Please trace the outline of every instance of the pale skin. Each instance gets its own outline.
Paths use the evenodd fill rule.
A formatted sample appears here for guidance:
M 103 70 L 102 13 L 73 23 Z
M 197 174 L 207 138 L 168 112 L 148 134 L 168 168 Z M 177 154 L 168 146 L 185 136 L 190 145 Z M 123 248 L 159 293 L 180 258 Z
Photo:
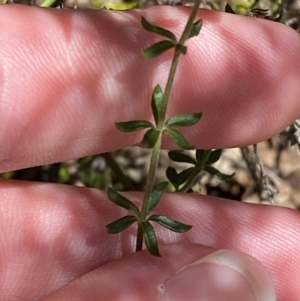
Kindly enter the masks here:
M 83 188 L 50 184 L 1 181 L 0 242 L 0 276 L 1 300 L 76 300 L 132 300 L 131 295 L 136 289 L 144 291 L 139 301 L 154 300 L 159 277 L 200 258 L 216 249 L 228 248 L 250 254 L 264 264 L 272 276 L 279 301 L 297 301 L 300 295 L 300 258 L 298 252 L 300 241 L 300 216 L 298 212 L 283 208 L 245 204 L 196 195 L 166 194 L 156 211 L 195 226 L 189 233 L 177 235 L 157 227 L 163 257 L 159 260 L 150 256 L 145 252 L 124 256 L 133 251 L 135 228 L 130 228 L 120 236 L 106 234 L 104 226 L 126 213 L 110 205 L 104 192 Z M 151 22 L 170 28 L 179 36 L 188 16 L 189 9 L 158 7 L 123 13 L 54 10 L 5 5 L 0 8 L 0 142 L 0 172 L 56 162 L 114 150 L 139 143 L 143 133 L 127 134 L 118 132 L 112 124 L 116 121 L 151 118 L 149 102 L 152 88 L 166 79 L 171 55 L 166 54 L 155 60 L 146 60 L 139 55 L 141 49 L 160 39 L 143 31 L 140 25 L 141 14 Z M 300 38 L 294 31 L 282 25 L 260 20 L 201 10 L 199 16 L 205 21 L 202 33 L 188 43 L 188 53 L 180 63 L 168 115 L 203 111 L 203 119 L 195 127 L 184 131 L 189 141 L 199 148 L 221 148 L 248 145 L 264 140 L 281 131 L 300 114 L 300 60 Z M 143 273 L 141 266 L 148 267 L 149 282 L 137 285 L 137 280 Z M 142 193 L 127 193 L 138 203 L 142 197 Z M 163 147 L 171 149 L 173 144 L 166 140 Z

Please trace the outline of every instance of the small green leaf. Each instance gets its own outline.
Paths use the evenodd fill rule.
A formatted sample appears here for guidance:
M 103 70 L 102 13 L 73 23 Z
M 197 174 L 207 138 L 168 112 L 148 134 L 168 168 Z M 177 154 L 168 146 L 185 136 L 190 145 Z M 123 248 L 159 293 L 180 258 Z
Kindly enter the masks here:
M 195 159 L 181 152 L 177 151 L 171 151 L 167 153 L 170 159 L 176 162 L 190 163 L 191 164 L 196 165 L 196 163 Z
M 185 55 L 187 52 L 187 47 L 186 46 L 181 44 L 177 44 L 176 46 L 176 50 L 180 51 L 181 54 Z
M 218 149 L 216 150 L 211 152 L 211 153 L 205 164 L 206 165 L 210 165 L 215 163 L 219 160 L 222 153 L 222 149 Z
M 107 225 L 106 226 L 107 231 L 109 234 L 113 234 L 118 233 L 124 230 L 137 221 L 137 218 L 135 216 L 131 215 L 127 215 Z
M 168 40 L 164 40 L 159 42 L 158 42 L 148 48 L 144 49 L 142 52 L 143 56 L 147 58 L 153 58 L 158 56 L 170 49 L 176 46 L 175 45 L 173 42 L 172 42 Z
M 178 131 L 175 129 L 171 127 L 166 127 L 166 131 L 170 136 L 175 144 L 177 144 L 181 149 L 190 150 L 195 148 L 195 147 L 190 145 L 183 135 Z
M 191 38 L 198 35 L 199 34 L 202 27 L 202 19 L 199 20 L 193 23 L 190 33 L 188 38 Z
M 183 114 L 174 116 L 169 119 L 166 123 L 167 126 L 171 126 L 178 127 L 176 126 L 186 127 L 191 126 L 197 123 L 200 119 L 202 115 L 202 113 L 193 113 L 191 114 Z
M 110 187 L 108 187 L 107 191 L 108 197 L 111 201 L 117 205 L 134 213 L 137 217 L 141 215 L 140 214 L 138 207 L 132 202 L 120 194 L 118 193 Z
M 186 232 L 192 228 L 192 226 L 191 225 L 187 225 L 183 223 L 177 221 L 168 217 L 161 215 L 153 215 L 149 217 L 148 220 L 154 221 L 158 223 L 164 227 L 170 230 L 175 232 L 182 233 Z
M 150 223 L 151 222 L 146 221 L 141 224 L 143 231 L 145 239 L 145 242 L 148 252 L 154 256 L 160 257 L 157 240 L 154 228 L 153 227 Z
M 117 129 L 123 132 L 131 132 L 136 131 L 147 128 L 152 128 L 154 127 L 152 123 L 146 120 L 134 120 L 136 121 L 120 122 L 116 122 L 115 125 Z
M 228 2 L 225 7 L 225 12 L 233 14 L 237 14 L 236 13 L 231 7 Z
M 190 177 L 194 171 L 195 169 L 195 167 L 187 168 L 189 169 L 184 170 L 178 174 L 176 170 L 172 167 L 168 167 L 166 171 L 166 175 L 169 180 L 174 187 L 176 191 L 179 189 L 180 185 L 184 184 Z
M 157 142 L 159 138 L 160 132 L 159 130 L 152 128 L 154 129 L 149 129 L 145 134 L 143 138 L 142 143 L 143 144 L 150 148 L 153 148 L 156 143 Z
M 164 97 L 162 89 L 160 85 L 157 85 L 154 89 L 152 95 L 152 99 L 151 104 L 153 115 L 157 126 L 158 120 L 158 118 L 160 111 L 161 113 L 163 101 L 163 97 Z
M 177 190 L 179 189 L 179 186 L 176 181 L 177 174 L 178 176 L 176 169 L 172 167 L 168 167 L 166 171 L 166 175 L 168 179 L 174 187 L 176 191 Z
M 165 29 L 161 27 L 159 27 L 150 23 L 143 17 L 142 18 L 141 22 L 143 27 L 146 31 L 147 31 L 163 36 L 169 39 L 176 44 L 177 42 L 176 36 L 170 31 Z
M 184 170 L 179 173 L 175 179 L 176 186 L 177 185 L 179 186 L 185 183 L 190 177 L 194 171 L 195 169 L 195 167 L 191 167 L 189 168 Z
M 222 173 L 218 170 L 212 166 L 205 166 L 204 170 L 208 172 L 211 175 L 216 177 L 220 180 L 224 181 L 228 181 L 232 179 L 234 177 L 235 173 L 231 174 L 232 175 L 229 175 Z
M 206 150 L 197 149 L 196 152 L 196 158 L 197 162 L 202 162 L 203 158 L 204 154 L 205 156 Z
M 166 189 L 168 185 L 169 182 L 168 181 L 164 181 L 164 182 L 159 183 L 154 186 L 151 193 L 149 204 L 149 211 L 147 214 L 153 210 L 157 205 L 163 193 Z

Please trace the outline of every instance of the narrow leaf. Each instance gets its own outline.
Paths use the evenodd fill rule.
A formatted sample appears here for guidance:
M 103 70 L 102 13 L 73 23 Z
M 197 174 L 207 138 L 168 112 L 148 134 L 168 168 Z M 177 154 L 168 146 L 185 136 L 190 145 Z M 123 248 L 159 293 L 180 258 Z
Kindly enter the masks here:
M 160 85 L 157 85 L 154 89 L 152 95 L 152 100 L 151 102 L 152 112 L 157 126 L 158 120 L 158 118 L 160 111 L 161 113 L 163 101 L 163 97 L 164 97 L 162 89 Z
M 170 136 L 175 144 L 176 144 L 182 149 L 188 150 L 196 148 L 195 147 L 190 145 L 186 139 L 180 132 L 175 129 L 171 127 L 167 127 L 166 130 L 166 131 Z
M 176 44 L 177 42 L 176 36 L 170 31 L 165 29 L 161 27 L 159 27 L 150 23 L 143 17 L 142 18 L 141 22 L 144 29 L 148 31 L 165 37 L 169 39 Z
M 225 12 L 233 14 L 236 14 L 234 10 L 233 10 L 229 4 L 228 2 L 225 7 Z
M 166 125 L 171 126 L 179 126 L 186 127 L 191 126 L 197 123 L 200 119 L 202 115 L 202 113 L 194 113 L 190 114 L 183 114 L 174 116 L 169 119 L 166 123 Z
M 120 194 L 118 193 L 110 187 L 108 187 L 107 191 L 108 197 L 112 202 L 119 206 L 132 212 L 137 216 L 141 215 L 140 214 L 138 207 L 132 202 Z
M 199 34 L 202 27 L 202 19 L 199 20 L 193 23 L 190 33 L 188 38 L 191 38 L 198 35 Z
M 218 149 L 216 150 L 211 152 L 211 153 L 208 159 L 205 164 L 206 165 L 210 165 L 216 163 L 220 158 L 222 153 L 222 149 Z
M 155 145 L 159 138 L 160 132 L 159 130 L 152 128 L 154 129 L 149 129 L 145 134 L 143 138 L 142 143 L 143 144 L 150 148 L 153 148 L 154 144 Z
M 161 215 L 151 215 L 148 220 L 154 221 L 158 223 L 164 227 L 170 230 L 175 232 L 182 233 L 186 232 L 192 228 L 192 226 L 191 225 L 187 225 L 183 223 L 177 221 L 168 217 Z
M 185 183 L 190 177 L 194 171 L 196 169 L 193 167 L 189 168 L 185 170 L 184 170 L 178 174 L 176 170 L 172 167 L 168 167 L 166 171 L 166 175 L 169 180 L 176 190 L 178 190 L 180 186 L 181 185 Z
M 127 215 L 107 225 L 106 226 L 107 231 L 109 234 L 113 234 L 118 233 L 124 230 L 137 221 L 137 218 L 135 216 L 131 215 Z
M 134 120 L 136 121 L 120 122 L 116 122 L 115 125 L 117 129 L 123 132 L 131 132 L 136 131 L 147 128 L 153 128 L 153 127 L 152 123 L 146 120 Z
M 196 163 L 195 159 L 181 152 L 175 151 L 171 151 L 167 153 L 170 159 L 176 162 L 190 163 L 191 164 L 196 165 Z
M 170 49 L 176 46 L 175 45 L 173 42 L 172 42 L 168 40 L 164 40 L 159 42 L 158 42 L 151 46 L 147 48 L 142 51 L 143 56 L 147 58 L 153 58 L 158 56 Z
M 174 187 L 176 191 L 177 190 L 179 189 L 179 186 L 176 181 L 177 174 L 178 176 L 176 169 L 172 167 L 168 167 L 166 171 L 166 175 L 168 179 Z
M 149 204 L 149 211 L 147 214 L 153 210 L 157 205 L 163 193 L 166 189 L 169 183 L 168 181 L 164 181 L 164 182 L 159 183 L 153 187 L 153 189 L 151 193 Z
M 151 222 L 146 221 L 141 224 L 143 231 L 145 239 L 145 242 L 148 252 L 154 256 L 160 257 L 157 240 L 154 228 L 153 227 L 150 223 Z
M 197 149 L 196 152 L 196 158 L 197 162 L 201 162 L 203 159 L 204 153 L 205 155 L 206 150 Z
M 212 166 L 207 166 L 203 169 L 206 171 L 211 175 L 214 176 L 223 181 L 228 181 L 232 179 L 234 177 L 235 173 L 231 174 L 232 175 L 225 174 L 221 172 Z
M 179 173 L 175 179 L 175 182 L 178 187 L 186 182 L 187 182 L 187 181 L 190 177 L 194 171 L 195 169 L 195 167 L 191 167 L 187 169 L 186 169 Z

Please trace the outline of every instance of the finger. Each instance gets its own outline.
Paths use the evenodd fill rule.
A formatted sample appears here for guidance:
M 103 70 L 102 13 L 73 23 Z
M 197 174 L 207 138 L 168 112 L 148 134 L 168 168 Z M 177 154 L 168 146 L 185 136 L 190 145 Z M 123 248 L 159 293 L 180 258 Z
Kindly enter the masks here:
M 171 59 L 171 51 L 154 60 L 146 60 L 141 55 L 141 50 L 162 38 L 142 30 L 140 20 L 142 15 L 155 24 L 169 28 L 179 36 L 190 13 L 190 8 L 158 7 L 127 12 L 42 10 L 38 8 L 8 6 L 1 8 L 0 17 L 0 72 L 0 117 L 1 121 L 0 134 L 2 145 L 0 152 L 0 171 L 22 168 L 34 165 L 40 165 L 112 150 L 139 143 L 144 132 L 125 134 L 117 131 L 113 122 L 140 119 L 151 119 L 150 100 L 153 87 L 159 83 L 164 86 L 167 77 Z M 200 11 L 198 17 L 203 18 L 204 26 L 199 36 L 188 41 L 188 55 L 181 58 L 168 111 L 168 117 L 181 113 L 203 112 L 203 117 L 197 126 L 184 131 L 190 143 L 200 148 L 218 148 L 249 144 L 268 138 L 285 127 L 295 119 L 300 110 L 299 96 L 300 64 L 298 57 L 300 50 L 300 42 L 297 33 L 282 25 L 267 21 L 208 11 Z M 166 142 L 165 147 L 174 147 L 170 142 Z
M 275 301 L 276 299 L 272 281 L 266 269 L 257 261 L 251 257 L 240 253 L 227 250 L 215 251 L 208 247 L 188 244 L 170 245 L 162 247 L 162 258 L 155 258 L 143 251 L 107 265 L 77 279 L 42 301 L 69 300 L 79 299 L 83 301 L 88 300 L 136 300 L 145 301 L 149 300 L 174 301 L 218 300 L 227 301 L 243 300 L 264 301 Z
M 133 251 L 136 237 L 136 227 L 132 226 L 118 235 L 108 235 L 104 226 L 129 213 L 111 204 L 103 192 L 90 189 L 51 184 L 21 183 L 10 181 L 2 181 L 1 186 L 0 237 L 3 246 L 0 250 L 1 269 L 0 284 L 2 301 L 17 300 L 35 300 L 50 293 L 74 279 Z M 220 249 L 224 248 L 244 252 L 259 260 L 270 272 L 275 284 L 278 301 L 296 301 L 300 293 L 300 283 L 299 276 L 300 258 L 294 254 L 300 243 L 300 219 L 298 211 L 268 206 L 258 206 L 197 195 L 165 194 L 155 213 L 166 215 L 185 223 L 193 225 L 192 230 L 184 234 L 177 234 L 155 225 L 160 244 L 192 242 Z M 129 194 L 125 195 L 138 203 L 141 198 L 141 193 Z

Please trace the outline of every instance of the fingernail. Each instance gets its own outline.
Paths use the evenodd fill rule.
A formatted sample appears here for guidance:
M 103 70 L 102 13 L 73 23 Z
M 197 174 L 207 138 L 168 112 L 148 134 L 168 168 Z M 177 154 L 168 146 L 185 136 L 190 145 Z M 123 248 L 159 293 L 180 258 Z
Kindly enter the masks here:
M 219 250 L 203 258 L 184 267 L 168 278 L 158 287 L 161 301 L 249 301 L 276 301 L 276 296 L 272 280 L 266 268 L 259 262 L 251 256 L 241 253 L 229 250 Z

